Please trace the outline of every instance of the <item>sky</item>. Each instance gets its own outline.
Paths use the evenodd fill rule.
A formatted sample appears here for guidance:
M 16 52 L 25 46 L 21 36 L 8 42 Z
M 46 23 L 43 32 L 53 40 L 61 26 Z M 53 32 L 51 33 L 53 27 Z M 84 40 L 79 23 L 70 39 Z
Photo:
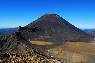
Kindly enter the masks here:
M 68 21 L 72 24 L 79 28 L 95 28 L 95 0 L 0 0 L 0 28 L 8 28 L 13 27 L 24 26 L 30 23 L 35 20 L 39 17 L 43 15 L 48 13 L 51 14 L 57 14 L 59 15 Z

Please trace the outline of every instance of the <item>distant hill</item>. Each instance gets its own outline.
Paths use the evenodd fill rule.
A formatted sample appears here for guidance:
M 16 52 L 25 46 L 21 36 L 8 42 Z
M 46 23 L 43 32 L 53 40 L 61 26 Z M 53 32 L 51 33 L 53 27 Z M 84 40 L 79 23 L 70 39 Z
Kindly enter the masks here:
M 95 37 L 95 29 L 84 29 L 82 30 L 89 34 Z
M 0 35 L 4 35 L 15 32 L 17 31 L 17 28 L 3 28 L 1 29 L 0 30 Z

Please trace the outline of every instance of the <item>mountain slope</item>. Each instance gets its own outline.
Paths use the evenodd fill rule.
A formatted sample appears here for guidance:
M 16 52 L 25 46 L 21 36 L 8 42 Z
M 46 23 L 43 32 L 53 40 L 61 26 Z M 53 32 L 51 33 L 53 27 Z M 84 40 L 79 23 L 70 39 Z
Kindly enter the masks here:
M 49 42 L 49 40 L 52 41 L 56 41 L 60 42 L 67 41 L 88 41 L 93 40 L 93 37 L 92 36 L 88 34 L 83 31 L 82 31 L 78 28 L 71 24 L 67 21 L 58 15 L 56 14 L 48 14 L 41 16 L 41 17 L 30 24 L 29 24 L 25 27 L 33 28 L 34 27 L 38 27 L 42 30 L 37 34 L 35 35 L 37 36 L 41 36 L 48 40 Z M 46 37 L 49 36 L 49 38 Z

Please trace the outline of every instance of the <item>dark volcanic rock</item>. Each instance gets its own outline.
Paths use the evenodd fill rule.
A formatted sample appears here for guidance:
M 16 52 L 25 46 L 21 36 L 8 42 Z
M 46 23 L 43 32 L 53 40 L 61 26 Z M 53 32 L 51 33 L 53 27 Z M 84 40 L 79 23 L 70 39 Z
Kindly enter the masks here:
M 41 31 L 37 34 L 35 35 L 37 36 L 41 36 L 42 38 L 42 35 L 45 39 L 47 35 L 48 36 L 51 37 L 46 39 L 49 39 L 47 40 L 60 42 L 67 41 L 89 41 L 93 40 L 93 36 L 92 36 L 88 34 L 83 31 L 82 31 L 78 28 L 71 24 L 67 21 L 58 15 L 56 14 L 47 14 L 40 17 L 40 18 L 30 24 L 29 24 L 25 27 L 29 27 L 29 28 L 33 27 L 37 27 L 41 28 Z
M 31 28 L 31 29 L 23 27 L 19 27 L 19 29 L 15 32 L 11 34 L 7 35 L 1 35 L 0 38 L 0 52 L 3 53 L 9 52 L 16 53 L 21 53 L 25 52 L 24 49 L 24 48 L 29 47 L 31 48 L 32 45 L 30 41 L 29 43 L 29 39 L 31 39 L 32 38 L 31 33 L 33 33 L 37 31 L 37 29 L 35 28 Z

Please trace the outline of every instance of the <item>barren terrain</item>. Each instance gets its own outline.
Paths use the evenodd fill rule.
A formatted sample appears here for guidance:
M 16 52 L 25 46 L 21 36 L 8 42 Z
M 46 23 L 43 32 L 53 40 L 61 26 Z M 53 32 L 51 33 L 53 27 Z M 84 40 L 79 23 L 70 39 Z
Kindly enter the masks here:
M 51 49 L 47 51 L 50 52 L 48 53 L 56 57 L 62 59 L 60 60 L 64 60 L 64 63 L 95 63 L 95 45 L 92 44 L 95 44 L 93 41 L 93 43 L 81 42 L 66 42 L 65 44 Z

